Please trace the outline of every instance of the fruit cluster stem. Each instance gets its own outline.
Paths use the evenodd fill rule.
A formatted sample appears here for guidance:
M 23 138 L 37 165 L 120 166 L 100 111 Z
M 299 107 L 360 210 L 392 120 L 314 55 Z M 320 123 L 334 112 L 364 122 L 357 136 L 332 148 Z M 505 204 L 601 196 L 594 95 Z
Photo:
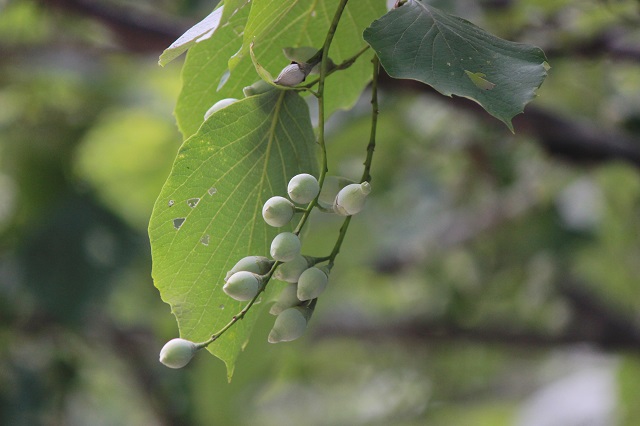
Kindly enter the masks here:
M 379 114 L 378 99 L 378 81 L 380 64 L 377 55 L 372 58 L 373 69 L 372 78 L 371 101 L 372 108 L 371 115 L 371 124 L 369 140 L 366 151 L 367 153 L 364 163 L 364 170 L 360 182 L 371 181 L 370 171 L 376 144 L 377 119 Z M 329 257 L 328 269 L 331 269 L 339 252 L 350 223 L 351 216 L 348 216 L 344 221 L 340 229 L 338 238 Z
M 324 95 L 325 81 L 328 74 L 328 68 L 329 58 L 328 53 L 343 12 L 346 7 L 348 0 L 341 0 L 334 15 L 321 50 L 320 71 L 319 76 L 317 93 L 318 105 L 318 141 L 321 151 L 321 167 L 318 182 L 321 189 L 324 183 L 325 177 L 328 171 L 328 165 L 325 141 L 325 112 Z M 299 235 L 311 212 L 317 204 L 320 193 L 316 198 L 309 203 L 293 234 Z

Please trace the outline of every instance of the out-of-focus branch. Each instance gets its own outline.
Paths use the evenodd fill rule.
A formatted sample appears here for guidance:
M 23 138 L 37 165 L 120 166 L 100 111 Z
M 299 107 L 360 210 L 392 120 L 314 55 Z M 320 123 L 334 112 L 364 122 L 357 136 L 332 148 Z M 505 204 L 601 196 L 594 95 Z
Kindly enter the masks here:
M 564 45 L 559 44 L 546 48 L 545 52 L 548 58 L 567 57 L 602 58 L 604 57 L 616 60 L 636 62 L 640 62 L 640 46 L 625 41 L 625 32 L 615 29 L 604 31 L 589 38 L 570 42 Z
M 550 154 L 577 163 L 597 164 L 612 161 L 624 161 L 640 169 L 640 139 L 629 135 L 618 130 L 609 128 L 604 128 L 595 124 L 568 117 L 556 112 L 530 105 L 526 108 L 525 113 L 515 117 L 513 121 L 517 133 L 526 132 L 536 137 L 538 143 Z M 416 81 L 394 79 L 385 74 L 381 78 L 382 87 L 392 91 L 405 90 L 414 93 L 422 93 L 438 96 L 442 96 L 429 86 Z M 464 98 L 454 97 L 448 101 L 458 108 L 477 115 L 481 118 L 497 122 L 494 118 L 490 117 L 478 104 Z
M 556 333 L 544 333 L 532 330 L 514 328 L 506 319 L 502 324 L 482 325 L 475 327 L 465 327 L 448 320 L 436 320 L 414 319 L 379 322 L 371 322 L 349 316 L 334 315 L 331 320 L 317 324 L 313 330 L 314 336 L 318 338 L 341 338 L 358 339 L 378 343 L 386 341 L 405 341 L 411 344 L 422 342 L 426 344 L 442 341 L 467 341 L 505 345 L 515 347 L 546 348 L 584 344 L 593 346 L 606 351 L 621 351 L 640 352 L 640 331 L 630 318 L 626 318 L 607 306 L 595 295 L 587 291 L 584 286 L 573 284 L 560 286 L 573 309 L 573 319 L 563 331 Z
M 181 35 L 190 25 L 184 22 L 154 14 L 143 13 L 142 11 L 102 1 L 82 0 L 38 0 L 41 4 L 47 7 L 63 10 L 69 13 L 94 19 L 110 28 L 118 43 L 128 50 L 141 53 L 159 53 L 167 47 Z
M 574 333 L 588 336 L 601 347 L 607 349 L 627 349 L 640 350 L 640 329 L 630 314 L 626 315 L 606 303 L 602 296 L 591 291 L 587 285 L 571 279 L 567 279 L 556 285 L 561 294 L 570 304 L 574 312 L 574 320 L 570 326 Z

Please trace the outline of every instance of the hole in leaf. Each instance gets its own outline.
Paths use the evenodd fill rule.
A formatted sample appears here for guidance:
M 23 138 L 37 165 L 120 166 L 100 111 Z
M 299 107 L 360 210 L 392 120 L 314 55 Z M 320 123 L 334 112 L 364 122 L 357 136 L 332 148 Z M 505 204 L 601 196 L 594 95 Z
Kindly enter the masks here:
M 169 200 L 168 202 L 168 206 L 171 207 L 175 204 L 175 201 L 173 200 Z
M 185 222 L 186 218 L 177 218 L 173 219 L 173 225 L 176 230 L 179 230 L 183 224 Z
M 200 198 L 190 198 L 192 199 L 188 199 L 186 202 L 189 207 L 194 208 L 197 206 L 200 201 Z
M 205 246 L 208 246 L 210 241 L 210 237 L 209 235 L 205 235 L 201 238 L 200 242 Z
M 495 86 L 495 84 L 485 79 L 486 75 L 483 73 L 478 72 L 476 73 L 466 70 L 465 69 L 465 73 L 474 84 L 477 87 L 483 90 L 492 90 Z
M 217 189 L 215 187 L 211 187 L 208 191 L 208 193 L 211 197 L 212 196 L 217 193 Z

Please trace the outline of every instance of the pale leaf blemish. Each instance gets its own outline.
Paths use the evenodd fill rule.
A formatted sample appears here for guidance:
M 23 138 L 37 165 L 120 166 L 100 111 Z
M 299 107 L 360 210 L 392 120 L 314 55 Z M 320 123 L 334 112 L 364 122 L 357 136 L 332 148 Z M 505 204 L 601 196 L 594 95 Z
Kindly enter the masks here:
M 477 87 L 483 90 L 491 90 L 497 85 L 485 79 L 486 75 L 480 72 L 476 73 L 470 72 L 472 71 L 465 70 L 465 73 L 474 84 Z
M 186 202 L 189 207 L 194 208 L 197 206 L 200 201 L 200 198 L 191 198 L 186 201 Z
M 173 225 L 176 230 L 179 230 L 185 221 L 187 219 L 183 217 L 181 218 L 177 218 L 173 219 Z
M 212 187 L 207 190 L 209 191 L 207 191 L 210 196 L 212 196 L 217 193 L 217 189 L 214 187 Z
M 200 241 L 202 245 L 207 246 L 209 245 L 210 240 L 210 236 L 207 234 L 202 237 Z
M 171 207 L 175 204 L 175 201 L 173 200 L 169 200 L 168 202 L 168 206 Z
M 216 91 L 220 91 L 227 82 L 230 76 L 230 71 L 228 70 L 227 69 L 221 77 L 218 85 Z
M 224 310 L 225 309 L 225 305 L 224 304 L 220 304 L 222 305 L 219 305 L 219 309 Z

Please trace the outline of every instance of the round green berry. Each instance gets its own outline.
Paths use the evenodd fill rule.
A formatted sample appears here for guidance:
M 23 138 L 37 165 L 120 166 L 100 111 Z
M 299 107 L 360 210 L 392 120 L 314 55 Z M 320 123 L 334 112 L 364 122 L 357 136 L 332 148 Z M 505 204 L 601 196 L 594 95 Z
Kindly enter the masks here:
M 270 314 L 274 315 L 278 315 L 286 309 L 296 306 L 302 302 L 297 298 L 297 284 L 293 283 L 289 283 L 280 293 L 277 300 L 274 304 L 270 309 Z
M 346 216 L 353 215 L 361 211 L 364 206 L 367 196 L 371 191 L 371 185 L 367 182 L 363 182 L 360 184 L 351 184 L 346 186 L 338 192 L 335 200 L 334 207 L 335 212 L 341 215 Z
M 161 350 L 159 357 L 160 362 L 168 367 L 176 369 L 181 368 L 187 365 L 193 357 L 197 349 L 196 344 L 188 340 L 179 338 L 175 338 L 166 343 Z
M 264 205 L 262 211 L 262 215 L 266 223 L 274 227 L 280 227 L 284 226 L 290 222 L 295 212 L 295 205 L 285 198 L 278 196 L 274 196 L 267 200 Z
M 297 255 L 293 260 L 286 262 L 279 266 L 274 273 L 274 277 L 279 280 L 291 283 L 296 283 L 302 273 L 309 267 L 309 263 L 306 257 L 301 255 Z
M 301 309 L 295 307 L 286 309 L 279 314 L 276 319 L 273 327 L 268 337 L 268 341 L 271 343 L 275 343 L 291 341 L 296 339 L 303 335 L 306 329 L 307 324 L 307 320 L 303 314 Z
M 223 287 L 223 291 L 232 298 L 239 301 L 247 301 L 253 299 L 259 292 L 261 281 L 258 275 L 247 271 L 239 271 L 230 276 L 226 283 Z
M 299 278 L 298 284 L 297 295 L 299 300 L 304 301 L 314 299 L 318 297 L 323 292 L 327 285 L 328 281 L 328 274 L 324 268 L 311 267 L 304 271 Z
M 300 253 L 301 249 L 301 243 L 298 236 L 290 232 L 279 233 L 273 240 L 270 249 L 270 254 L 276 261 L 287 262 L 294 260 Z
M 309 174 L 300 174 L 293 177 L 288 184 L 288 194 L 292 201 L 302 204 L 306 204 L 312 201 L 317 196 L 320 191 L 319 183 L 315 177 Z
M 263 275 L 267 273 L 271 268 L 274 262 L 266 257 L 262 256 L 247 256 L 238 261 L 234 267 L 226 273 L 225 282 L 229 279 L 229 277 L 237 272 L 242 271 L 246 271 L 254 273 L 258 275 Z
M 221 109 L 237 101 L 237 99 L 233 98 L 226 98 L 228 99 L 223 99 L 217 102 L 207 110 L 204 116 L 204 120 L 206 121 L 212 114 Z
M 331 176 L 326 176 L 321 190 L 318 198 L 318 202 L 319 206 L 327 210 L 333 211 L 333 208 L 337 194 L 341 189 L 350 184 L 355 182 L 343 177 L 336 176 L 330 175 Z

